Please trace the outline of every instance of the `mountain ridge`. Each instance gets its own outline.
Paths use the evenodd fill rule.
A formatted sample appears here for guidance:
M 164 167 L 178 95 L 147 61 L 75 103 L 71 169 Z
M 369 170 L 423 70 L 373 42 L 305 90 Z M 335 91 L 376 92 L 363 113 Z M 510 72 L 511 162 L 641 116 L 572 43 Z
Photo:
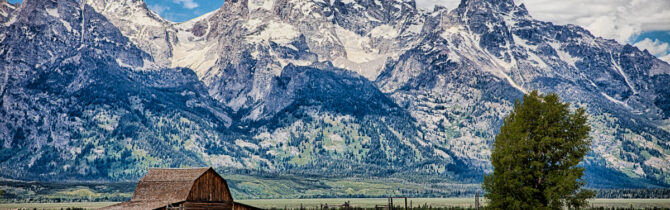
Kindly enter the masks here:
M 50 167 L 2 175 L 15 178 L 65 174 L 106 179 L 127 179 L 152 166 L 179 166 L 175 158 L 184 157 L 192 162 L 185 165 L 282 172 L 299 169 L 308 174 L 332 173 L 384 175 L 398 173 L 439 175 L 460 180 L 476 180 L 492 168 L 488 162 L 491 144 L 504 115 L 510 111 L 515 100 L 531 89 L 557 93 L 575 107 L 586 107 L 591 117 L 594 140 L 593 150 L 584 163 L 597 183 L 597 171 L 610 170 L 622 178 L 661 186 L 670 184 L 670 102 L 670 91 L 663 85 L 670 81 L 670 65 L 637 48 L 596 37 L 583 28 L 572 25 L 562 26 L 533 19 L 523 5 L 516 5 L 512 0 L 465 0 L 454 10 L 436 7 L 434 11 L 417 10 L 415 1 L 348 1 L 276 0 L 271 3 L 252 0 L 226 1 L 220 9 L 187 22 L 175 23 L 164 20 L 148 9 L 143 1 L 131 0 L 116 2 L 89 0 L 82 4 L 71 1 L 58 2 L 42 0 L 44 6 L 29 10 L 53 25 L 48 30 L 22 31 L 27 10 L 19 9 L 17 21 L 3 27 L 0 45 L 5 77 L 23 77 L 13 72 L 42 72 L 30 83 L 7 83 L 2 90 L 41 92 L 48 95 L 45 102 L 74 97 L 69 107 L 77 107 L 77 98 L 104 98 L 91 113 L 100 113 L 108 106 L 121 108 L 112 113 L 94 115 L 80 121 L 82 128 L 107 128 L 85 137 L 64 127 L 36 126 L 34 133 L 55 129 L 72 141 L 86 139 L 86 143 L 73 143 L 71 155 L 59 150 L 15 153 L 33 158 L 55 154 L 47 165 L 60 163 L 87 169 L 78 172 Z M 86 61 L 94 64 L 99 62 L 119 71 L 102 71 L 94 77 L 85 77 L 87 67 L 72 67 L 51 73 L 33 65 L 57 69 L 65 67 L 49 59 L 49 53 L 59 52 L 67 60 L 88 49 L 95 54 Z M 109 94 L 104 91 L 120 92 L 113 87 L 86 81 L 97 77 L 104 78 L 120 74 L 114 81 L 149 90 L 145 94 L 121 87 L 121 95 Z M 3 124 L 3 149 L 14 149 L 18 131 L 9 120 Z M 32 45 L 19 49 L 13 47 L 24 40 L 23 33 L 42 38 L 47 47 Z M 77 81 L 86 89 L 99 87 L 103 91 L 71 96 L 60 92 L 77 92 Z M 166 97 L 157 105 L 169 111 L 135 109 L 138 105 L 149 107 L 156 102 L 152 95 Z M 39 148 L 50 143 L 23 138 L 25 148 Z M 35 164 L 11 163 L 0 160 L 0 167 L 30 168 Z M 167 155 L 149 145 L 159 148 L 183 148 L 175 156 Z M 3 106 L 4 119 L 20 111 L 13 107 Z M 30 53 L 38 54 L 38 60 L 22 61 Z M 52 35 L 51 30 L 57 39 L 70 40 L 64 44 L 49 40 Z M 131 96 L 132 100 L 113 100 L 123 94 Z M 96 21 L 82 19 L 82 9 Z M 72 85 L 57 84 L 61 76 Z M 29 1 L 20 7 L 32 8 L 35 2 Z M 34 112 L 36 116 L 63 111 Z M 25 107 L 36 105 L 25 98 Z M 19 124 L 32 129 L 34 123 Z M 95 41 L 83 44 L 87 36 Z M 3 92 L 3 105 L 9 101 Z M 68 50 L 67 45 L 80 47 Z

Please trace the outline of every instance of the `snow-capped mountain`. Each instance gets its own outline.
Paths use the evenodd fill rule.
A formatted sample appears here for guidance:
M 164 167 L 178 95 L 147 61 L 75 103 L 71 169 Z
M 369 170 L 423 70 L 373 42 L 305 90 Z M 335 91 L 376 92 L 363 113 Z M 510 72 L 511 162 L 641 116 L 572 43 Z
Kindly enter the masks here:
M 3 176 L 27 179 L 55 178 L 62 179 L 120 178 L 139 175 L 135 171 L 149 166 L 140 164 L 154 157 L 184 164 L 205 164 L 197 155 L 180 149 L 188 138 L 194 147 L 199 143 L 216 140 L 217 131 L 230 126 L 232 122 L 228 112 L 208 96 L 206 89 L 191 70 L 182 68 L 168 69 L 155 66 L 152 56 L 136 47 L 100 14 L 86 5 L 74 1 L 28 0 L 16 11 L 13 24 L 1 28 L 4 36 L 0 45 L 2 78 L 0 97 L 0 127 L 2 171 Z M 151 155 L 140 151 L 152 151 Z
M 593 155 L 587 160 L 587 164 L 600 164 L 622 171 L 632 177 L 649 177 L 665 173 L 668 169 L 668 149 L 667 108 L 667 88 L 663 83 L 668 81 L 669 65 L 629 45 L 621 45 L 613 41 L 595 37 L 582 28 L 572 25 L 560 26 L 532 19 L 523 5 L 516 6 L 512 1 L 471 0 L 462 2 L 459 7 L 451 11 L 439 10 L 430 14 L 425 23 L 431 27 L 422 34 L 422 44 L 404 53 L 397 62 L 389 65 L 376 82 L 383 91 L 389 93 L 400 104 L 406 104 L 434 142 L 441 142 L 456 155 L 473 158 L 472 162 L 486 164 L 488 148 L 480 145 L 489 145 L 502 118 L 511 108 L 511 103 L 523 92 L 534 89 L 546 92 L 557 92 L 566 100 L 589 110 L 594 131 Z M 450 137 L 445 130 L 457 130 L 460 136 Z M 644 154 L 641 150 L 651 151 L 657 156 Z
M 459 179 L 477 178 L 491 169 L 488 160 L 493 139 L 505 116 L 524 92 L 535 89 L 545 92 L 556 92 L 576 107 L 587 107 L 593 129 L 593 151 L 585 162 L 590 178 L 605 173 L 618 177 L 619 183 L 600 181 L 603 185 L 633 186 L 670 185 L 670 65 L 639 49 L 594 36 L 581 27 L 557 25 L 533 19 L 523 5 L 517 5 L 511 0 L 463 0 L 457 8 L 436 8 L 432 11 L 417 10 L 414 0 L 230 0 L 216 11 L 184 23 L 168 22 L 149 10 L 142 0 L 105 1 L 101 0 L 30 0 L 19 6 L 0 2 L 0 21 L 4 22 L 0 42 L 4 78 L 1 119 L 4 153 L 23 159 L 1 158 L 0 168 L 16 167 L 24 169 L 0 175 L 14 178 L 44 177 L 55 174 L 106 179 L 134 178 L 138 171 L 154 166 L 209 165 L 217 167 L 285 172 L 298 168 L 305 173 L 319 174 L 333 172 L 373 175 L 400 173 L 436 174 Z M 176 161 L 185 156 L 190 162 Z

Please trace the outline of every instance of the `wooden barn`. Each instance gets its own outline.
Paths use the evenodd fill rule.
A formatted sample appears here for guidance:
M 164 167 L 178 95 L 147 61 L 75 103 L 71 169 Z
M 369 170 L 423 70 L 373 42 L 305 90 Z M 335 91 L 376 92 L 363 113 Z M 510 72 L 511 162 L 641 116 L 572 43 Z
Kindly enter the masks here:
M 140 180 L 130 201 L 103 208 L 101 209 L 209 209 L 236 210 L 244 210 L 259 209 L 250 206 L 234 202 L 226 181 L 217 173 L 211 168 L 194 168 L 190 169 L 150 169 L 148 173 Z

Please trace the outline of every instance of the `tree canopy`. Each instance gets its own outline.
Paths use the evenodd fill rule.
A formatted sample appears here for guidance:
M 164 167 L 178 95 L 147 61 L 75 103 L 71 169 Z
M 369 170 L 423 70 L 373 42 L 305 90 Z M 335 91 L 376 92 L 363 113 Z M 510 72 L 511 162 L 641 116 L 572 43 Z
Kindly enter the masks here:
M 496 137 L 492 151 L 491 159 L 494 169 L 493 173 L 484 177 L 483 189 L 487 191 L 485 195 L 489 200 L 488 207 L 494 209 L 560 209 L 565 206 L 574 207 L 579 207 L 587 205 L 587 198 L 593 197 L 594 193 L 580 188 L 586 183 L 581 179 L 585 168 L 577 166 L 590 149 L 591 139 L 589 135 L 590 127 L 587 123 L 587 116 L 584 109 L 580 108 L 571 113 L 569 103 L 562 103 L 556 94 L 541 95 L 537 90 L 523 96 L 523 102 L 516 101 L 514 109 L 505 119 L 499 133 Z

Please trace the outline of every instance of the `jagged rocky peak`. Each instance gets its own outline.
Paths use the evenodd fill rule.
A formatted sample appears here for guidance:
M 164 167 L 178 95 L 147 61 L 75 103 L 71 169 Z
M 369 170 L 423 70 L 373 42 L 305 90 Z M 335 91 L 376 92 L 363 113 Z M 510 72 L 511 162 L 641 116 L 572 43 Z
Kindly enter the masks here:
M 276 4 L 277 0 L 247 0 L 246 5 L 248 9 L 250 12 L 258 10 L 265 10 L 269 11 L 272 10 L 274 5 Z
M 235 12 L 231 14 L 237 14 L 245 16 L 247 15 L 250 9 L 249 5 L 258 5 L 256 0 L 231 0 L 227 1 L 224 1 L 224 3 L 221 9 L 215 13 L 219 14 L 227 11 L 229 12 L 233 11 Z M 268 3 L 272 3 L 275 1 L 269 0 Z
M 151 13 L 146 4 L 143 0 L 119 0 L 115 1 L 101 0 L 86 0 L 86 4 L 90 5 L 93 8 L 97 11 L 104 14 L 110 14 L 116 16 L 127 16 L 132 15 L 137 12 L 147 13 Z
M 500 12 L 508 12 L 514 9 L 516 6 L 513 0 L 462 0 L 459 5 L 458 8 L 469 9 L 467 8 L 473 9 L 478 8 L 476 9 L 496 10 Z
M 28 0 L 12 14 L 15 16 L 12 21 L 12 25 L 21 24 L 40 27 L 41 29 L 33 31 L 36 33 L 45 34 L 52 34 L 69 39 L 73 37 L 67 37 L 68 33 L 78 28 L 81 11 L 78 3 L 74 0 Z M 16 32 L 13 30 L 7 30 L 7 32 Z
M 477 35 L 480 47 L 486 50 L 496 57 L 508 62 L 512 62 L 512 55 L 508 50 L 515 42 L 511 30 L 521 22 L 527 25 L 534 21 L 526 9 L 524 5 L 516 5 L 513 0 L 462 0 L 459 6 L 453 10 L 448 12 L 444 10 L 438 11 L 441 15 L 433 15 L 427 19 L 427 25 L 435 27 L 447 32 L 459 32 L 455 30 L 463 26 L 467 32 Z
M 13 15 L 14 11 L 20 6 L 20 3 L 13 4 L 8 2 L 7 0 L 0 0 L 0 24 L 4 23 L 9 21 Z
M 365 12 L 370 15 L 365 20 L 388 22 L 403 16 L 417 13 L 416 4 L 414 0 L 391 0 L 387 1 L 371 0 L 357 0 L 355 1 L 345 0 L 248 0 L 241 0 L 237 1 L 226 1 L 224 7 L 225 10 L 233 10 L 245 13 L 264 12 L 270 11 L 283 18 L 309 17 L 314 18 L 329 18 L 329 20 L 338 15 L 345 16 L 352 12 L 358 13 Z
M 530 17 L 528 12 L 524 4 L 518 5 L 517 6 L 513 0 L 462 0 L 458 7 L 452 11 L 456 15 L 460 17 L 467 23 L 471 21 L 479 22 L 484 21 L 491 23 L 497 23 L 504 22 L 511 19 L 524 18 L 529 19 Z
M 115 7 L 119 8 L 122 7 L 137 6 L 142 7 L 146 7 L 145 1 L 141 0 L 117 0 L 113 1 L 105 0 L 86 0 L 86 3 L 92 6 L 97 9 L 100 8 L 104 8 Z
M 154 61 L 161 66 L 170 66 L 171 63 L 170 58 L 172 55 L 172 43 L 175 39 L 174 30 L 171 29 L 171 23 L 164 19 L 154 12 L 148 9 L 146 3 L 142 0 L 120 0 L 116 1 L 102 0 L 86 0 L 86 4 L 93 8 L 97 12 L 103 15 L 117 28 L 137 46 L 152 55 Z
M 7 31 L 15 36 L 29 36 L 38 35 L 35 41 L 26 43 L 40 47 L 28 48 L 40 50 L 28 50 L 14 51 L 25 53 L 14 57 L 21 59 L 21 57 L 36 59 L 40 65 L 47 63 L 60 63 L 59 57 L 64 59 L 70 56 L 74 56 L 80 53 L 90 53 L 103 54 L 114 60 L 123 66 L 137 70 L 146 67 L 152 66 L 151 57 L 134 46 L 128 43 L 128 38 L 119 32 L 118 28 L 108 22 L 107 18 L 94 10 L 89 6 L 75 0 L 30 0 L 25 2 L 20 11 L 16 15 L 16 27 L 28 26 L 29 30 L 12 29 Z M 59 45 L 53 44 L 54 40 L 59 40 L 58 44 L 65 43 L 69 48 L 63 48 Z M 21 47 L 27 47 L 22 43 L 13 43 L 8 46 Z M 25 42 L 22 38 L 17 38 L 12 41 Z
M 343 4 L 339 4 L 339 2 L 348 2 L 346 1 L 336 0 L 336 3 L 333 5 L 335 21 L 340 23 L 347 22 L 364 21 L 370 24 L 385 24 L 394 25 L 401 24 L 418 15 L 419 13 L 414 0 L 391 0 L 387 1 L 371 0 L 360 0 Z M 350 18 L 356 18 L 354 19 L 348 19 Z
M 24 3 L 23 7 L 25 8 L 23 13 L 32 13 L 37 10 L 38 11 L 44 10 L 48 8 L 57 8 L 60 2 L 56 0 L 26 0 Z M 65 3 L 69 1 L 67 1 L 62 2 Z
M 120 0 L 116 1 L 100 0 L 86 0 L 86 4 L 90 6 L 98 12 L 109 18 L 116 26 L 118 21 L 132 22 L 133 24 L 153 26 L 162 26 L 167 24 L 168 22 L 162 18 L 157 14 L 149 9 L 143 0 Z
M 260 16 L 275 15 L 285 20 L 293 20 L 306 17 L 319 19 L 323 18 L 329 14 L 328 11 L 329 4 L 325 1 L 311 0 L 243 0 L 241 1 L 231 2 L 232 4 L 228 6 L 228 2 L 225 2 L 223 8 L 226 10 L 238 11 L 242 13 L 253 14 L 256 16 Z

